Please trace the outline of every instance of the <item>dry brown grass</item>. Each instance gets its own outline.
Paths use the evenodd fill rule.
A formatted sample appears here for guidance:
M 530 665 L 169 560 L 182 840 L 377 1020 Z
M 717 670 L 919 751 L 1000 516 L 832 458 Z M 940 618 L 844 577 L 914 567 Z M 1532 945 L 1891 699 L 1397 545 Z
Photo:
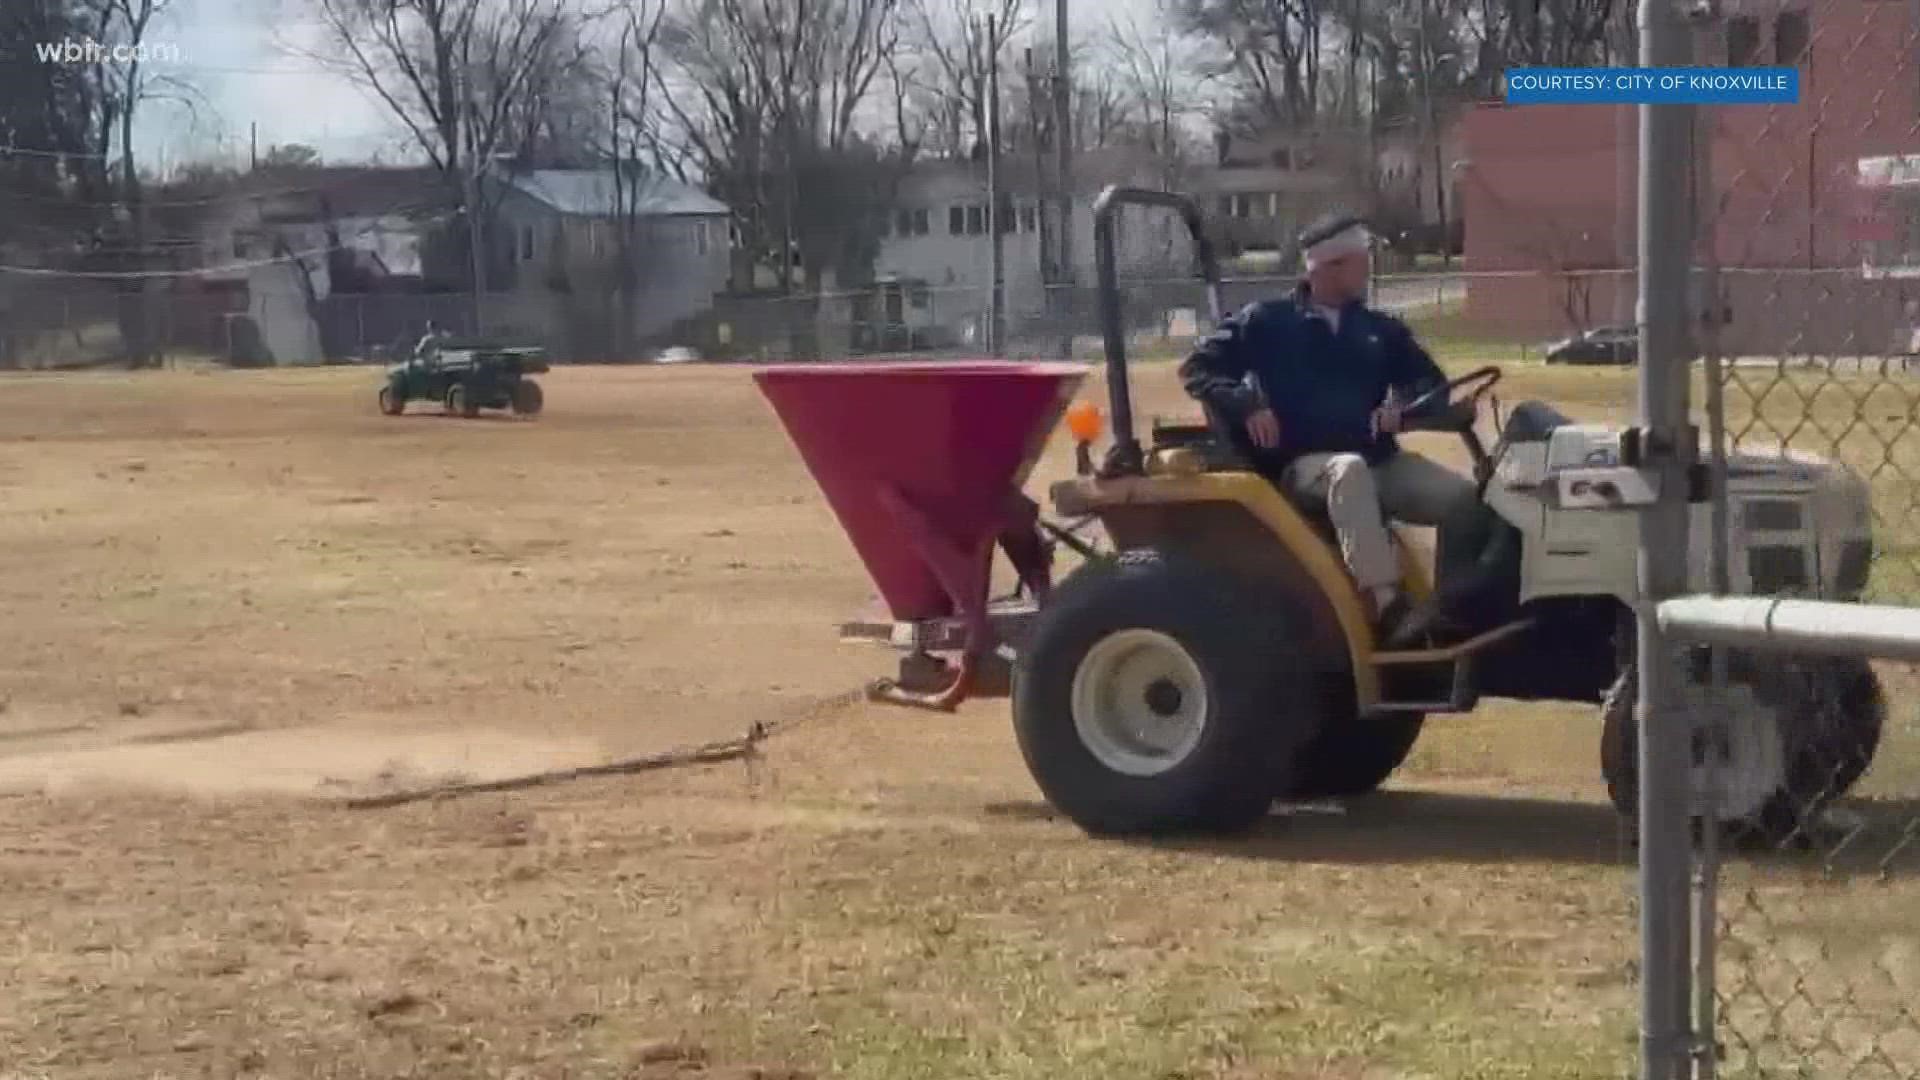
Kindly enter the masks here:
M 368 370 L 34 377 L 6 381 L 0 515 L 0 779 L 10 782 L 0 857 L 0 1076 L 99 1077 L 1045 1077 L 1577 1077 L 1621 1075 L 1634 1054 L 1632 881 L 1618 825 L 1602 807 L 1592 718 L 1579 708 L 1501 706 L 1438 723 L 1393 791 L 1337 817 L 1290 817 L 1233 844 L 1095 843 L 1047 813 L 1018 760 L 1001 702 L 977 702 L 953 718 L 894 712 L 838 698 L 891 659 L 836 643 L 832 624 L 868 605 L 866 579 L 782 433 L 738 368 L 561 370 L 549 378 L 549 411 L 535 422 L 377 416 Z M 348 810 L 332 797 L 439 778 L 542 770 L 736 735 L 752 721 L 808 715 L 759 760 L 384 810 Z M 1584 415 L 1605 416 L 1626 403 L 1618 372 L 1517 376 Z M 1167 367 L 1142 369 L 1147 410 L 1186 412 Z M 1044 471 L 1066 470 L 1065 446 L 1053 446 Z M 1837 895 L 1885 911 L 1887 896 Z

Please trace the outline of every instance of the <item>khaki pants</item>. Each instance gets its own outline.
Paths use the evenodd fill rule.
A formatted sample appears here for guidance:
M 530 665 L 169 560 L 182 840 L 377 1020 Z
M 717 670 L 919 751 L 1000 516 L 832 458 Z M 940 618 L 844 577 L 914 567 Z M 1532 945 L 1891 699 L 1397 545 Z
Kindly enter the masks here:
M 1415 453 L 1402 451 L 1379 466 L 1370 467 L 1360 455 L 1351 453 L 1304 454 L 1286 467 L 1282 480 L 1287 489 L 1303 499 L 1324 500 L 1346 562 L 1362 591 L 1398 585 L 1401 576 L 1386 524 L 1388 517 L 1416 525 L 1437 527 L 1439 538 L 1435 578 L 1444 574 L 1447 565 L 1478 557 L 1470 535 L 1477 527 L 1480 506 L 1474 482 Z

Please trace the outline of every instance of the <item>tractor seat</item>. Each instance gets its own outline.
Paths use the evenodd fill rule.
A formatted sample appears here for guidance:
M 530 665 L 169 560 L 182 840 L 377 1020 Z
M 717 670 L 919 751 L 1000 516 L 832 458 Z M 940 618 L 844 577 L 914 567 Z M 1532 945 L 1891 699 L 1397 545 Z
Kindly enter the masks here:
M 1253 471 L 1265 478 L 1323 539 L 1337 547 L 1337 536 L 1323 501 L 1297 497 L 1282 484 L 1276 471 L 1260 468 L 1251 461 L 1253 448 L 1242 440 L 1225 437 L 1219 428 L 1211 424 L 1169 424 L 1156 419 L 1153 425 L 1153 445 L 1155 449 L 1187 448 L 1199 452 L 1209 471 L 1242 470 Z

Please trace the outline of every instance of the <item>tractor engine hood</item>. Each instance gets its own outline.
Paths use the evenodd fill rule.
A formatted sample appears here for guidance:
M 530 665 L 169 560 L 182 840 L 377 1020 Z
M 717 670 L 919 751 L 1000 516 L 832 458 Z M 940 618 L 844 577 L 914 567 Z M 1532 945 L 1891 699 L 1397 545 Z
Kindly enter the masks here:
M 1799 449 L 1749 444 L 1728 455 L 1729 487 L 1734 488 L 1759 485 L 1817 486 L 1838 477 L 1854 476 L 1851 469 L 1824 456 Z M 1597 425 L 1563 425 L 1550 432 L 1546 471 L 1620 466 L 1622 428 Z M 1712 447 L 1703 435 L 1698 452 L 1700 462 L 1709 461 Z

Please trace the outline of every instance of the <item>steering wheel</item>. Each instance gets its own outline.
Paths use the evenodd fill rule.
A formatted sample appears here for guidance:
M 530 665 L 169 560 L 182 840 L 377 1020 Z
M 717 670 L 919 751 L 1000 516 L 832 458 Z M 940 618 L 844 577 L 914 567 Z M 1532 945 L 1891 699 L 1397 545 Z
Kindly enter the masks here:
M 1451 430 L 1463 420 L 1470 425 L 1477 412 L 1478 400 L 1501 380 L 1502 371 L 1499 367 L 1489 365 L 1474 370 L 1423 394 L 1402 408 L 1403 414 L 1415 414 L 1428 407 L 1435 401 L 1464 386 L 1474 385 L 1474 389 L 1461 400 L 1452 402 L 1447 412 L 1429 420 L 1442 422 L 1430 430 Z
M 1501 378 L 1502 370 L 1495 366 L 1487 366 L 1472 371 L 1422 395 L 1403 408 L 1403 413 L 1412 413 L 1466 385 L 1474 388 L 1462 398 L 1451 401 L 1445 410 L 1433 416 L 1405 419 L 1400 430 L 1405 432 L 1422 431 L 1453 433 L 1462 439 L 1472 460 L 1476 484 L 1483 497 L 1495 465 L 1475 429 L 1479 401 Z

